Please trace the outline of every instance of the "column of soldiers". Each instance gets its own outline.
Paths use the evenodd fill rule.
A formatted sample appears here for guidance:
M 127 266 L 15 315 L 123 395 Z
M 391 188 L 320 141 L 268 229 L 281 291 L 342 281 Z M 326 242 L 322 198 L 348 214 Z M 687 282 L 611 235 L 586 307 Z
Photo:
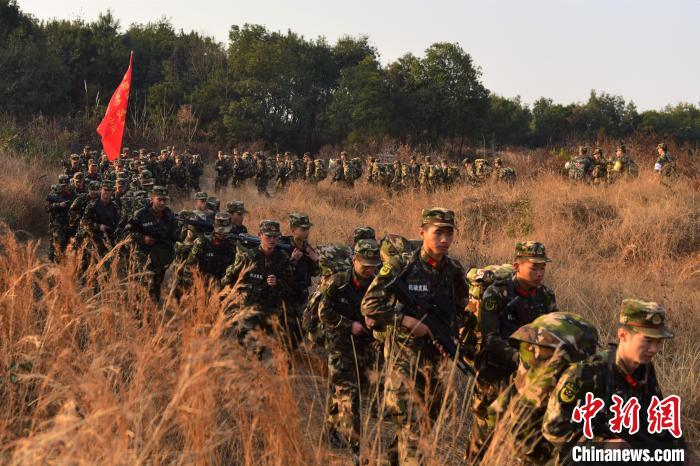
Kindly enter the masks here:
M 424 464 L 421 437 L 438 417 L 450 383 L 445 368 L 456 361 L 466 361 L 475 380 L 469 446 L 465 459 L 476 464 L 486 453 L 499 426 L 509 422 L 506 408 L 515 406 L 526 414 L 510 427 L 524 464 L 566 463 L 572 442 L 581 441 L 581 426 L 571 421 L 572 412 L 590 391 L 609 402 L 612 394 L 640 399 L 644 413 L 653 396 L 662 396 L 651 361 L 671 334 L 665 324 L 666 312 L 660 304 L 639 298 L 622 301 L 616 346 L 597 354 L 598 332 L 594 325 L 577 314 L 559 311 L 554 291 L 543 284 L 550 259 L 542 242 L 530 241 L 515 244 L 513 264 L 466 269 L 449 253 L 458 228 L 453 210 L 438 207 L 424 209 L 417 224 L 418 241 L 390 235 L 378 242 L 371 227 L 356 228 L 351 246 L 335 245 L 332 251 L 350 251 L 346 254 L 319 252 L 309 243 L 312 223 L 307 213 L 290 213 L 285 236 L 280 221 L 261 220 L 255 235 L 249 235 L 243 219 L 248 212 L 240 201 L 229 202 L 221 213 L 219 199 L 197 191 L 192 210 L 175 214 L 169 207 L 169 188 L 155 184 L 153 172 L 145 167 L 135 178 L 122 159 L 102 172 L 102 181 L 90 180 L 87 185 L 74 159 L 47 199 L 52 223 L 53 257 L 57 258 L 78 231 L 94 256 L 104 256 L 118 240 L 132 245 L 139 268 L 148 272 L 148 289 L 157 302 L 166 271 L 174 261 L 179 269 L 177 284 L 183 294 L 197 272 L 222 296 L 222 308 L 231 320 L 230 333 L 246 354 L 264 361 L 272 354 L 268 337 L 281 336 L 288 351 L 295 351 L 305 334 L 313 330 L 324 347 L 331 387 L 324 431 L 332 447 L 349 450 L 356 465 L 362 460 L 362 391 L 368 387 L 369 372 L 384 364 L 384 402 L 397 429 L 387 453 L 391 464 Z M 414 188 L 437 189 L 430 179 L 440 170 L 449 174 L 448 164 L 431 165 L 429 157 L 423 164 L 392 162 L 391 169 Z M 317 163 L 306 153 L 302 161 L 287 154 L 274 160 L 277 173 L 283 166 L 285 180 L 315 180 Z M 665 445 L 683 443 L 662 434 L 621 435 L 610 430 L 603 421 L 595 432 L 600 440 L 623 441 L 635 446 L 653 439 Z M 334 181 L 350 186 L 356 180 L 352 161 L 342 154 L 333 174 Z M 260 154 L 250 159 L 256 172 L 270 166 Z M 479 160 L 466 164 L 482 177 L 488 169 Z M 321 276 L 317 289 L 311 294 L 314 276 Z M 367 177 L 373 176 L 375 160 Z M 600 415 L 610 419 L 609 410 Z

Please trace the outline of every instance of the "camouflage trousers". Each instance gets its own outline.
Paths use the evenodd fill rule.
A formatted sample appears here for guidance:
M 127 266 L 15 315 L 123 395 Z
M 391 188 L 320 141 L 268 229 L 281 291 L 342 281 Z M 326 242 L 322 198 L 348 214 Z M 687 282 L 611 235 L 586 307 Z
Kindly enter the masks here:
M 71 236 L 68 226 L 58 225 L 50 225 L 50 233 L 51 241 L 48 254 L 50 260 L 57 261 L 59 256 L 64 253 L 70 240 Z
M 468 455 L 470 462 L 475 464 L 479 462 L 488 447 L 488 442 L 492 432 L 488 422 L 488 407 L 497 399 L 499 395 L 508 385 L 508 379 L 498 381 L 488 382 L 477 379 L 471 401 L 472 420 L 471 429 L 469 440 Z
M 360 395 L 362 391 L 371 397 L 368 390 L 369 386 L 368 371 L 372 369 L 375 360 L 374 353 L 367 338 L 358 338 L 354 336 L 343 336 L 327 333 L 325 341 L 330 387 L 330 393 L 325 421 L 327 433 L 336 430 L 348 442 L 351 447 L 359 447 L 361 422 L 360 417 Z
M 157 302 L 160 301 L 161 289 L 165 276 L 167 270 L 173 260 L 174 254 L 173 250 L 165 247 L 156 246 L 146 250 L 137 248 L 136 257 L 140 269 L 146 272 L 145 282 L 149 289 L 149 293 L 153 300 Z
M 385 362 L 387 373 L 385 384 L 385 398 L 386 406 L 396 425 L 397 434 L 389 448 L 390 464 L 417 465 L 425 463 L 420 449 L 419 440 L 427 435 L 439 413 L 445 386 L 441 383 L 440 370 L 441 355 L 431 346 L 426 344 L 425 339 L 396 339 L 388 338 L 384 347 Z
M 283 312 L 272 309 L 266 309 L 254 303 L 247 303 L 243 305 L 231 307 L 225 311 L 232 316 L 232 325 L 227 334 L 236 338 L 245 351 L 260 360 L 268 360 L 271 356 L 270 339 L 277 339 L 280 346 L 287 350 L 290 349 L 290 337 L 285 327 L 285 318 Z

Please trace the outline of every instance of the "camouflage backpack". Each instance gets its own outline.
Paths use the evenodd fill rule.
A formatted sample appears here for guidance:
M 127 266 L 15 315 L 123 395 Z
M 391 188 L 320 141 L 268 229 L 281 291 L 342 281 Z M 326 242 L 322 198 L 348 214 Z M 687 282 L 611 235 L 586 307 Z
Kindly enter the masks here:
M 583 180 L 589 175 L 591 168 L 592 163 L 590 158 L 586 156 L 580 156 L 576 157 L 568 163 L 568 175 L 570 179 L 579 180 Z
M 302 328 L 310 342 L 315 346 L 323 346 L 324 342 L 324 333 L 322 324 L 319 317 L 318 308 L 323 294 L 321 290 L 322 285 L 318 285 L 320 286 L 312 293 L 304 310 L 302 316 Z
M 474 315 L 478 315 L 478 306 L 483 293 L 491 284 L 495 283 L 502 282 L 512 277 L 515 272 L 513 265 L 508 263 L 497 265 L 489 265 L 482 268 L 470 268 L 467 273 L 466 277 L 469 284 L 469 301 L 468 308 Z
M 382 262 L 388 262 L 393 258 L 397 258 L 400 263 L 404 263 L 414 252 L 422 246 L 422 240 L 410 240 L 402 236 L 394 234 L 386 234 L 380 242 L 380 255 Z
M 316 180 L 319 181 L 325 180 L 327 176 L 327 171 L 322 159 L 318 159 L 314 161 L 314 164 L 315 168 L 314 175 Z

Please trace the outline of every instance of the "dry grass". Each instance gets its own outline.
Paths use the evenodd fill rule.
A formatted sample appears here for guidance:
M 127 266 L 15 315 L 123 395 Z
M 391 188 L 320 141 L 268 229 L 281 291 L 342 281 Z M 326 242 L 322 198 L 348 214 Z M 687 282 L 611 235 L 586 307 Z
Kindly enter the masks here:
M 267 366 L 245 358 L 233 342 L 220 336 L 227 325 L 215 297 L 208 296 L 200 282 L 179 307 L 169 300 L 163 311 L 150 305 L 135 276 L 120 281 L 115 271 L 96 273 L 100 293 L 78 287 L 74 260 L 57 266 L 39 261 L 35 243 L 18 243 L 10 236 L 3 236 L 0 249 L 0 395 L 0 463 L 201 464 L 346 464 L 348 458 L 327 449 L 319 432 L 327 388 L 318 370 L 320 363 L 315 355 L 301 351 L 288 366 L 281 352 Z M 352 191 L 328 185 L 293 186 L 269 199 L 259 198 L 252 187 L 220 194 L 221 200 L 242 199 L 251 213 L 246 223 L 252 227 L 265 217 L 285 221 L 289 211 L 308 211 L 314 224 L 312 243 L 321 244 L 347 242 L 354 226 L 371 225 L 379 232 L 415 236 L 421 208 L 437 204 L 455 209 L 460 227 L 453 254 L 468 265 L 508 262 L 515 240 L 538 239 L 545 242 L 553 259 L 546 281 L 555 289 L 561 308 L 580 313 L 597 324 L 606 343 L 611 337 L 619 302 L 625 296 L 645 296 L 665 303 L 676 338 L 668 343 L 656 363 L 664 393 L 680 395 L 683 401 L 683 429 L 697 443 L 700 426 L 700 341 L 700 322 L 694 313 L 700 306 L 700 216 L 697 189 L 685 178 L 671 188 L 661 187 L 647 171 L 637 180 L 599 188 L 571 184 L 511 153 L 522 179 L 515 186 L 487 185 L 476 189 L 464 187 L 430 194 L 408 193 L 395 196 L 362 184 Z M 454 388 L 437 430 L 424 433 L 430 464 L 459 464 L 464 452 L 468 420 L 466 383 L 453 377 L 447 380 Z M 44 185 L 32 185 L 27 164 L 13 159 L 0 175 L 5 189 L 0 215 L 14 227 L 41 233 L 41 222 L 24 220 L 37 209 L 43 214 Z M 378 460 L 390 426 L 367 415 L 362 436 L 372 463 Z M 53 168 L 31 166 L 32 174 Z

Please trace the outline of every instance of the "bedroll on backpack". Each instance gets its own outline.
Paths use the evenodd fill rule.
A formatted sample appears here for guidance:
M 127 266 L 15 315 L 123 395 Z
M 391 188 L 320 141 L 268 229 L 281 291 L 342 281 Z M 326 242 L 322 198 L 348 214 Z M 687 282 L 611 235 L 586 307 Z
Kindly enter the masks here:
M 489 265 L 482 268 L 470 268 L 466 275 L 469 285 L 469 301 L 468 308 L 475 316 L 478 312 L 478 306 L 484 292 L 491 284 L 507 280 L 514 275 L 515 271 L 512 264 L 502 264 L 498 265 Z
M 323 328 L 318 311 L 318 307 L 321 299 L 322 293 L 317 289 L 310 297 L 302 315 L 302 328 L 306 336 L 313 345 L 324 346 L 324 333 Z

